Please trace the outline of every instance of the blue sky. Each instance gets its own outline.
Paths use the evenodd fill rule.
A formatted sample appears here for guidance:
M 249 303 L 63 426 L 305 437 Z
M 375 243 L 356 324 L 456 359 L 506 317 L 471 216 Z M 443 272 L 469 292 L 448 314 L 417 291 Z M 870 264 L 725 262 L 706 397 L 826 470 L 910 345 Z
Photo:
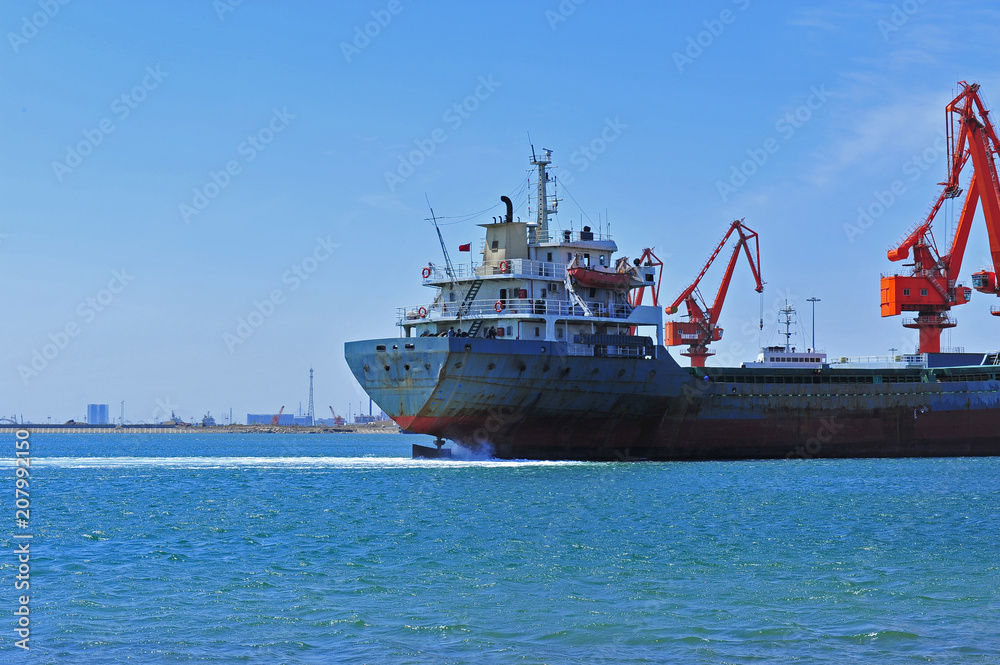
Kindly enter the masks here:
M 527 175 L 530 134 L 537 148 L 550 148 L 566 187 L 558 224 L 565 228 L 606 214 L 622 253 L 635 257 L 649 245 L 666 261 L 662 298 L 669 302 L 691 279 L 735 217 L 759 231 L 768 323 L 786 296 L 808 322 L 808 297 L 816 296 L 817 345 L 834 357 L 883 354 L 916 344 L 897 318 L 879 318 L 879 274 L 893 269 L 884 251 L 925 215 L 946 172 L 939 134 L 958 80 L 979 81 L 986 98 L 1000 99 L 1000 11 L 990 2 L 864 2 L 766 3 L 750 0 L 687 3 L 574 1 L 281 3 L 256 0 L 117 2 L 11 0 L 0 9 L 3 90 L 0 264 L 6 319 L 0 341 L 0 416 L 18 414 L 38 422 L 83 419 L 87 402 L 126 404 L 127 420 L 163 418 L 166 407 L 188 417 L 294 410 L 308 398 L 308 369 L 315 368 L 317 415 L 367 401 L 342 360 L 345 340 L 395 335 L 395 308 L 429 300 L 418 273 L 441 253 L 427 217 L 426 194 L 438 215 L 458 219 L 499 204 Z M 759 343 L 778 339 L 757 333 L 760 303 L 746 265 L 738 268 L 723 315 L 717 364 L 752 359 Z M 943 343 L 976 351 L 999 347 L 988 296 L 977 294 L 954 314 L 960 323 Z M 964 278 L 987 261 L 987 236 L 980 216 L 965 259 Z M 476 218 L 442 227 L 451 250 L 480 236 Z M 858 209 L 879 212 L 861 228 Z M 745 180 L 732 174 L 756 156 Z M 259 323 L 239 336 L 240 319 Z M 939 224 L 958 214 L 946 208 Z

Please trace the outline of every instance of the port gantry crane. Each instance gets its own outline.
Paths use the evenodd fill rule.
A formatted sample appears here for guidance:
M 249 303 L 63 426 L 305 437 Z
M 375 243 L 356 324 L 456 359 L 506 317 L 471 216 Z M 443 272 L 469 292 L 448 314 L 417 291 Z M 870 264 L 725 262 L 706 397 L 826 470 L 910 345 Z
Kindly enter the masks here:
M 758 234 L 744 224 L 744 219 L 733 222 L 697 277 L 665 311 L 669 314 L 675 314 L 682 302 L 686 305 L 689 321 L 667 321 L 665 330 L 666 346 L 689 344 L 688 350 L 681 354 L 690 357 L 692 367 L 704 367 L 707 358 L 715 354 L 706 348 L 710 342 L 722 340 L 723 330 L 718 323 L 724 301 L 727 294 L 733 273 L 741 251 L 746 255 L 756 282 L 756 293 L 762 293 L 764 284 L 761 279 Z M 714 301 L 709 308 L 697 288 L 702 279 L 734 233 L 739 235 Z M 754 249 L 752 253 L 749 245 L 752 240 Z
M 979 93 L 979 84 L 960 81 L 961 92 L 946 107 L 948 179 L 940 184 L 943 189 L 925 221 L 917 226 L 898 246 L 889 250 L 888 259 L 895 262 L 907 259 L 912 248 L 913 259 L 912 270 L 908 275 L 886 275 L 881 278 L 881 317 L 894 316 L 906 311 L 916 311 L 915 318 L 904 320 L 904 327 L 920 330 L 918 353 L 940 353 L 940 336 L 943 329 L 954 327 L 957 322 L 949 317 L 950 308 L 970 301 L 972 290 L 957 283 L 974 215 L 980 201 L 987 227 L 994 271 L 982 270 L 971 275 L 974 290 L 1000 296 L 996 274 L 1000 269 L 1000 183 L 998 179 L 996 161 L 999 142 Z M 961 196 L 960 177 L 963 169 L 971 158 L 973 171 L 959 221 L 948 254 L 940 255 L 931 226 L 944 201 Z M 995 307 L 990 310 L 995 315 L 1000 315 L 1000 309 Z
M 283 405 L 280 409 L 278 413 L 272 417 L 271 425 L 278 425 L 280 422 L 280 418 L 283 413 L 285 406 Z

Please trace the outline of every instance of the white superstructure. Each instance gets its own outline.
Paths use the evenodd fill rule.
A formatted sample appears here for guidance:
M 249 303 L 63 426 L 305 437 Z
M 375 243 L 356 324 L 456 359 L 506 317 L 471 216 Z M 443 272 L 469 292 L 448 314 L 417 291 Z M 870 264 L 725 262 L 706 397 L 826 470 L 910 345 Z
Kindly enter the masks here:
M 404 337 L 452 334 L 462 336 L 524 339 L 587 344 L 591 354 L 595 343 L 606 342 L 610 353 L 638 352 L 634 343 L 618 338 L 648 336 L 660 347 L 663 343 L 662 310 L 656 306 L 633 306 L 627 297 L 632 289 L 654 285 L 656 266 L 630 264 L 627 258 L 613 259 L 618 245 L 608 236 L 585 226 L 582 231 L 551 231 L 548 217 L 555 212 L 556 202 L 548 193 L 548 184 L 555 181 L 547 170 L 552 154 L 547 149 L 542 156 L 532 155 L 531 164 L 537 167 L 537 219 L 533 224 L 514 220 L 511 200 L 502 196 L 508 210 L 502 221 L 481 225 L 486 233 L 481 262 L 471 265 L 428 265 L 422 269 L 423 284 L 436 290 L 434 298 L 429 302 L 399 308 L 397 322 Z M 594 342 L 594 335 L 615 337 Z

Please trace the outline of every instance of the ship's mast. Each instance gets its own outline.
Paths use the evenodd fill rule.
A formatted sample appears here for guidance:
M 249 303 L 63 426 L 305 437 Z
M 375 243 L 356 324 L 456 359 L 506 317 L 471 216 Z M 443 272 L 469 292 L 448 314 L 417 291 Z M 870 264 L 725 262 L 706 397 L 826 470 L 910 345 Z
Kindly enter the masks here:
M 531 164 L 537 166 L 538 170 L 537 199 L 537 223 L 535 237 L 537 242 L 546 242 L 550 240 L 548 230 L 548 215 L 556 211 L 549 208 L 549 202 L 547 196 L 547 186 L 548 176 L 545 168 L 551 163 L 551 150 L 543 149 L 544 156 L 536 156 L 532 145 L 532 159 Z
M 790 329 L 792 321 L 792 315 L 796 310 L 786 302 L 785 307 L 779 311 L 785 315 L 785 320 L 784 324 L 786 328 L 785 333 L 781 333 L 786 337 L 785 352 L 791 352 L 790 340 L 791 334 Z
M 445 260 L 445 268 L 453 289 L 456 285 L 456 278 L 454 269 L 439 227 L 437 223 L 436 218 L 430 205 L 429 200 L 425 194 L 430 212 L 431 212 L 432 218 L 431 219 L 436 230 Z

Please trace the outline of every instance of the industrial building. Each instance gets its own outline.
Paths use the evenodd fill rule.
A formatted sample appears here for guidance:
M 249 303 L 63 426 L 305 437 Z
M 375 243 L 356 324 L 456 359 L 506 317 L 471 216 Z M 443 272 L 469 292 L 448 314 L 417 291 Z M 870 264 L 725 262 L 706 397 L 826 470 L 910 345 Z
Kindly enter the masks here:
M 272 421 L 276 414 L 247 414 L 247 424 L 252 425 L 259 424 L 268 425 L 272 424 Z M 294 420 L 295 416 L 290 413 L 281 413 L 278 420 L 278 425 L 287 426 L 291 426 L 295 424 Z
M 105 425 L 109 424 L 109 404 L 88 404 L 87 409 L 87 423 L 93 425 Z

